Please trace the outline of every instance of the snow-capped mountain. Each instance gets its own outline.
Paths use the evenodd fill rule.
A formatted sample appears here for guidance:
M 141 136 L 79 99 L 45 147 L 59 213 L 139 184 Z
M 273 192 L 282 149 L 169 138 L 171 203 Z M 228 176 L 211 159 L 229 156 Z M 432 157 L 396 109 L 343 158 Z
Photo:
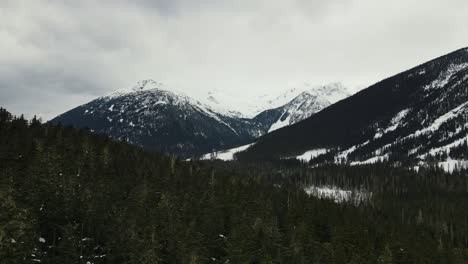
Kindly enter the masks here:
M 281 158 L 299 156 L 319 150 L 327 150 L 312 158 L 312 162 L 347 162 L 353 165 L 358 164 L 372 163 L 380 161 L 408 162 L 415 164 L 437 162 L 444 166 L 468 164 L 468 83 L 468 49 L 461 49 L 382 81 L 344 100 L 338 102 L 298 124 L 274 131 L 262 137 L 246 151 L 237 155 L 241 158 L 251 159 L 260 158 Z
M 288 125 L 302 120 L 328 106 L 336 100 L 345 96 L 345 89 L 340 85 L 323 86 L 311 88 L 306 92 L 302 92 L 284 105 L 263 112 L 252 118 L 247 118 L 236 110 L 231 110 L 217 104 L 216 97 L 209 98 L 209 102 L 203 102 L 188 96 L 181 92 L 153 80 L 142 80 L 132 87 L 119 90 L 71 110 L 55 118 L 50 122 L 81 127 L 86 127 L 97 133 L 107 134 L 116 139 L 124 140 L 152 151 L 174 154 L 184 157 L 192 156 L 233 147 L 249 143 L 280 125 Z M 267 104 L 273 105 L 271 101 Z
M 107 134 L 116 139 L 124 140 L 152 151 L 156 151 L 184 156 L 189 156 L 208 152 L 214 149 L 225 148 L 239 144 L 247 143 L 252 139 L 257 137 L 265 132 L 250 120 L 233 117 L 221 114 L 214 111 L 208 106 L 179 92 L 164 90 L 163 84 L 150 80 L 143 80 L 133 87 L 117 91 L 71 110 L 55 118 L 51 122 L 56 123 L 60 122 L 66 125 L 73 125 L 79 127 L 87 127 L 97 133 Z
M 196 97 L 199 101 L 203 102 L 219 112 L 246 118 L 253 118 L 263 112 L 269 110 L 283 107 L 302 94 L 309 94 L 316 97 L 327 105 L 334 103 L 350 95 L 350 91 L 340 83 L 332 83 L 325 85 L 313 86 L 308 83 L 303 83 L 298 85 L 293 85 L 285 90 L 278 94 L 274 93 L 256 95 L 258 94 L 240 96 L 238 94 L 228 91 L 217 89 L 211 90 L 204 96 L 200 96 Z
M 275 109 L 279 116 L 275 122 L 269 127 L 268 132 L 271 132 L 277 129 L 294 124 L 307 118 L 327 107 L 332 104 L 349 96 L 350 95 L 347 89 L 340 83 L 333 83 L 328 85 L 313 87 L 302 92 L 287 103 Z M 287 98 L 291 93 L 283 95 L 281 98 Z M 273 103 L 280 101 L 279 99 Z

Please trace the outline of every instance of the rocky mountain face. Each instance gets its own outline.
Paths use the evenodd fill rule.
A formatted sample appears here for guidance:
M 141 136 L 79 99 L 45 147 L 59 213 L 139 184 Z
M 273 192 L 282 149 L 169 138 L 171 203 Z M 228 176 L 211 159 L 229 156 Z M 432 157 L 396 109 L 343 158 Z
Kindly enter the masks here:
M 379 161 L 409 162 L 417 164 L 437 161 L 448 166 L 455 164 L 462 166 L 468 158 L 467 142 L 468 138 L 468 49 L 462 49 L 421 65 L 375 84 L 346 99 L 333 104 L 302 122 L 272 132 L 263 136 L 251 147 L 237 156 L 242 159 L 263 159 L 293 157 L 318 150 L 328 150 L 312 157 L 312 162 L 343 162 L 354 164 L 373 163 Z
M 271 120 L 264 120 L 260 121 L 269 125 L 268 133 L 277 129 L 297 123 L 311 116 L 332 104 L 349 96 L 350 95 L 346 88 L 339 83 L 334 83 L 329 85 L 313 87 L 303 91 L 289 102 L 282 106 L 277 108 L 265 111 L 266 112 L 276 113 L 276 118 L 273 119 L 271 125 L 270 124 Z M 261 119 L 258 115 L 257 120 Z
M 162 89 L 162 84 L 149 80 L 145 80 L 138 83 L 135 87 L 125 90 L 120 90 L 110 95 L 99 98 L 91 102 L 73 109 L 55 118 L 50 122 L 81 127 L 86 127 L 97 133 L 107 134 L 116 139 L 124 140 L 149 150 L 184 156 L 188 156 L 210 151 L 216 148 L 223 148 L 249 142 L 253 138 L 260 136 L 263 130 L 249 120 L 220 114 L 215 112 L 207 106 L 187 96 Z
M 285 125 L 300 121 L 332 103 L 328 98 L 321 98 L 319 94 L 311 95 L 315 91 L 304 92 L 300 94 L 290 102 L 283 106 L 265 111 L 252 118 L 247 118 L 233 110 L 219 109 L 215 105 L 197 100 L 178 92 L 170 91 L 163 84 L 150 80 L 144 80 L 129 89 L 123 89 L 73 109 L 55 118 L 50 122 L 79 127 L 86 127 L 97 133 L 106 134 L 116 139 L 123 140 L 142 147 L 148 150 L 177 155 L 183 157 L 190 157 L 218 150 L 224 149 L 249 143 L 268 132 L 279 122 Z M 336 91 L 328 91 L 331 96 L 341 97 L 344 92 L 340 88 Z M 327 91 L 325 85 L 320 91 L 325 95 Z M 339 89 L 340 95 L 335 94 Z M 214 97 L 210 99 L 215 101 Z

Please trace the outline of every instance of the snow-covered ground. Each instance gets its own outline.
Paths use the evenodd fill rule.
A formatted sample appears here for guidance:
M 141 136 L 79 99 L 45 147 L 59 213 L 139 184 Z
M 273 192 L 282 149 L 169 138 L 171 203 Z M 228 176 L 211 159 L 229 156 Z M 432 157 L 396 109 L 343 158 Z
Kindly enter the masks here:
M 419 158 L 424 159 L 428 156 L 435 156 L 435 155 L 444 153 L 449 154 L 451 149 L 459 146 L 463 144 L 468 142 L 468 135 L 464 137 L 463 137 L 452 142 L 444 146 L 436 148 L 434 148 L 430 150 L 425 154 L 419 156 Z
M 334 186 L 309 186 L 304 188 L 305 192 L 309 195 L 322 199 L 331 199 L 337 203 L 348 202 L 358 202 L 366 200 L 371 197 L 371 193 L 360 191 L 345 190 Z
M 459 64 L 451 64 L 445 72 L 440 73 L 439 77 L 432 82 L 428 85 L 424 87 L 425 90 L 429 90 L 434 89 L 441 88 L 447 85 L 448 81 L 449 82 L 453 75 L 454 75 L 458 72 L 468 67 L 468 63 L 463 63 Z
M 304 162 L 308 162 L 312 159 L 319 156 L 327 153 L 327 149 L 323 148 L 319 149 L 314 149 L 306 152 L 296 157 L 296 159 L 300 160 Z
M 286 126 L 290 125 L 290 117 L 289 115 L 286 119 L 282 120 L 281 119 L 281 118 L 276 122 L 269 128 L 268 133 Z
M 433 121 L 432 124 L 422 129 L 417 131 L 413 134 L 407 136 L 406 138 L 413 137 L 417 137 L 421 135 L 431 133 L 437 131 L 443 124 L 452 119 L 462 114 L 467 114 L 468 112 L 468 102 L 465 102 L 457 107 L 442 115 Z
M 203 160 L 210 160 L 217 159 L 227 161 L 233 160 L 234 158 L 234 154 L 245 150 L 249 147 L 255 143 L 251 143 L 253 144 L 250 144 L 234 148 L 217 152 L 215 152 L 203 155 L 201 158 Z
M 384 162 L 388 160 L 388 154 L 387 154 L 380 156 L 376 156 L 363 161 L 355 161 L 350 163 L 351 166 L 361 165 L 376 164 L 374 163 Z
M 349 147 L 349 148 L 343 151 L 338 153 L 335 157 L 335 163 L 347 162 L 348 158 L 348 155 L 355 151 L 355 150 L 359 148 L 367 145 L 370 141 L 369 140 L 361 144 Z
M 452 173 L 458 170 L 463 169 L 468 169 L 468 160 L 459 160 L 447 159 L 449 160 L 438 162 L 437 161 L 437 166 L 445 171 L 445 172 Z M 418 172 L 421 168 L 428 167 L 427 163 L 421 161 L 418 165 L 413 167 L 414 171 Z
M 372 153 L 374 156 L 365 160 L 350 161 L 350 165 L 359 165 L 370 164 L 387 161 L 389 157 L 392 147 L 397 145 L 401 142 L 423 136 L 431 135 L 438 132 L 441 126 L 450 121 L 468 113 L 468 102 L 465 102 L 450 110 L 434 119 L 424 127 L 407 135 L 402 135 L 394 140 L 396 141 L 388 143 L 376 149 Z M 468 127 L 468 123 L 455 131 L 449 137 L 454 139 L 443 146 L 431 149 L 425 153 L 417 156 L 423 163 L 430 156 L 435 156 L 438 154 L 450 154 L 450 150 L 468 141 L 468 136 L 461 134 L 464 128 Z M 372 140 L 378 140 L 384 135 L 395 130 L 399 127 L 405 125 L 405 119 L 412 110 L 408 108 L 401 111 L 394 116 L 386 128 L 378 128 Z M 365 142 L 352 146 L 345 150 L 338 153 L 335 157 L 335 163 L 348 162 L 348 155 L 367 145 L 370 141 Z M 448 160 L 440 163 L 440 166 L 449 172 L 453 171 L 454 164 L 457 164 L 457 167 L 463 166 L 464 162 Z M 421 148 L 419 147 L 408 150 L 408 155 L 414 155 Z
M 468 160 L 454 160 L 448 159 L 448 160 L 441 162 L 438 163 L 438 166 L 447 172 L 452 173 L 456 170 L 459 169 L 467 169 L 468 167 Z
M 378 129 L 374 137 L 374 139 L 376 139 L 380 138 L 385 134 L 391 132 L 395 130 L 400 126 L 402 125 L 402 121 L 407 115 L 411 110 L 412 109 L 404 109 L 394 116 L 390 122 L 390 125 L 386 128 L 382 130 L 380 129 Z

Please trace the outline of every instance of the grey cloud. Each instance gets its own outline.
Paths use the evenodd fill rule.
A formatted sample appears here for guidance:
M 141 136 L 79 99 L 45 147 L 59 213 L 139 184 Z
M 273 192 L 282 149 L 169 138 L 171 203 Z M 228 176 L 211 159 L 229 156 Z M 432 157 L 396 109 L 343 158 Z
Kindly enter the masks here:
M 216 88 L 250 93 L 279 92 L 291 83 L 321 83 L 339 81 L 351 86 L 364 86 L 425 61 L 464 46 L 468 46 L 468 28 L 465 21 L 468 8 L 466 0 L 430 1 L 410 0 L 381 1 L 369 0 L 294 0 L 239 0 L 235 1 L 213 0 L 108 0 L 98 1 L 90 0 L 74 1 L 2 0 L 0 4 L 0 106 L 6 106 L 16 113 L 39 113 L 48 118 L 93 98 L 130 85 L 142 78 L 151 78 L 180 87 L 190 94 Z

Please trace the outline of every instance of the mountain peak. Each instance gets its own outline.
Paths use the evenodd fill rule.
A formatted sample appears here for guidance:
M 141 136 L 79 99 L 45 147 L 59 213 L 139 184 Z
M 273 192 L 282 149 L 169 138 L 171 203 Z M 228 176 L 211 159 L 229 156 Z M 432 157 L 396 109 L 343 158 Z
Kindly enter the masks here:
M 126 88 L 119 89 L 114 92 L 110 95 L 111 97 L 116 96 L 137 92 L 153 90 L 160 90 L 164 87 L 163 83 L 155 81 L 151 79 L 144 79 L 146 80 L 141 80 L 139 81 L 134 85 L 130 87 Z
M 307 83 L 300 86 L 296 86 L 288 91 L 300 92 L 297 97 L 302 97 L 306 95 L 312 96 L 329 102 L 331 104 L 343 99 L 347 97 L 351 94 L 347 87 L 346 87 L 340 82 L 334 82 L 330 83 L 321 85 L 315 85 L 313 86 Z
M 160 89 L 163 87 L 163 83 L 155 81 L 151 79 L 147 79 L 139 81 L 138 81 L 136 85 L 130 89 L 133 91 L 142 91 L 147 90 Z
M 311 91 L 324 92 L 330 93 L 338 91 L 347 91 L 347 88 L 340 82 L 332 82 L 330 83 L 320 85 L 310 86 L 308 87 L 311 87 L 307 90 Z

